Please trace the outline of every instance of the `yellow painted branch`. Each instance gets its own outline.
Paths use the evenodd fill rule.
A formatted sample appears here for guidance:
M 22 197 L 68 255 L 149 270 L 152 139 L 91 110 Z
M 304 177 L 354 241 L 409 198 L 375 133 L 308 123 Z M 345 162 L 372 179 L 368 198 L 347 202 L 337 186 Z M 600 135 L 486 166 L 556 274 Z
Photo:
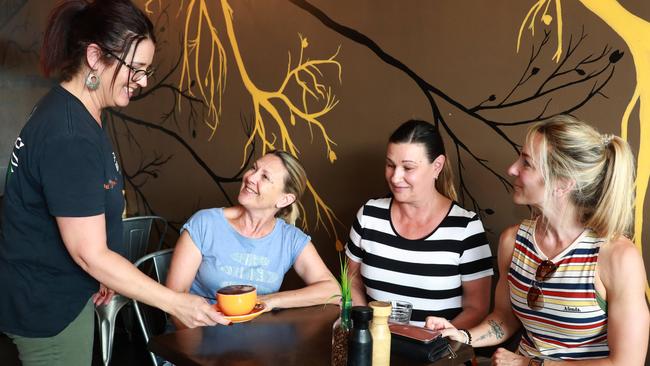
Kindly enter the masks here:
M 643 216 L 645 197 L 648 193 L 648 182 L 650 178 L 650 110 L 646 107 L 650 100 L 650 60 L 648 56 L 650 52 L 650 43 L 647 37 L 640 36 L 650 34 L 650 23 L 628 11 L 615 0 L 581 0 L 584 6 L 598 16 L 616 32 L 626 43 L 632 56 L 636 71 L 636 84 L 634 92 L 623 115 L 623 119 L 621 123 L 621 134 L 627 137 L 628 123 L 631 111 L 638 101 L 640 110 L 639 115 L 639 128 L 640 132 L 639 151 L 637 158 L 636 188 L 634 230 L 634 242 L 642 254 Z M 650 301 L 650 287 L 646 287 L 646 298 Z

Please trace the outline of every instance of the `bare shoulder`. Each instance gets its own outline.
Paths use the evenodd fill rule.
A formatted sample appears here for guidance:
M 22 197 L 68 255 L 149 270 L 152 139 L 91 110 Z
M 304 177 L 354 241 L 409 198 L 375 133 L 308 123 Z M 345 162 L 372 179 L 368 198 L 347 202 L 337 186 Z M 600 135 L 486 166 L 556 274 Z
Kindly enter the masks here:
M 499 239 L 498 256 L 499 267 L 509 266 L 511 260 L 515 242 L 516 236 L 519 226 L 518 224 L 507 227 L 503 230 L 501 234 Z
M 500 236 L 499 241 L 499 252 L 503 251 L 501 250 L 511 251 L 514 247 L 516 236 L 519 226 L 518 224 L 507 227 L 503 230 Z
M 599 272 L 606 287 L 608 287 L 618 282 L 628 282 L 637 277 L 641 277 L 645 280 L 645 269 L 641 254 L 638 249 L 630 239 L 622 236 L 601 246 L 599 256 Z
M 505 228 L 501 234 L 500 238 L 500 242 L 505 241 L 503 240 L 509 241 L 514 243 L 514 241 L 518 228 L 519 228 L 519 224 L 515 224 Z
M 632 241 L 626 237 L 622 236 L 601 246 L 599 257 L 605 265 L 613 266 L 613 270 L 622 269 L 620 266 L 626 266 L 633 263 L 642 265 L 642 258 L 638 249 Z

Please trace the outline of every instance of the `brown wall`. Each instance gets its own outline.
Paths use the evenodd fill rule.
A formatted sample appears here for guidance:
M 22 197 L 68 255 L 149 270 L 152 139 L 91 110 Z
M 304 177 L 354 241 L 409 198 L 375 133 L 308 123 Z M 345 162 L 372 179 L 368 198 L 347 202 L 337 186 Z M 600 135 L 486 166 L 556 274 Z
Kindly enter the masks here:
M 219 1 L 205 1 L 208 16 L 216 32 L 214 40 L 209 37 L 206 17 L 201 22 L 202 40 L 190 55 L 189 75 L 197 83 L 180 85 L 182 64 L 176 65 L 182 54 L 185 18 L 191 13 L 190 34 L 197 34 L 198 9 L 187 9 L 188 2 L 140 0 L 147 4 L 158 29 L 157 74 L 143 98 L 133 101 L 128 108 L 110 114 L 111 126 L 125 171 L 131 178 L 127 190 L 130 215 L 151 212 L 167 217 L 178 228 L 197 209 L 224 205 L 235 198 L 239 184 L 220 182 L 222 178 L 238 177 L 248 130 L 254 119 L 253 96 L 278 89 L 286 75 L 289 54 L 294 68 L 301 52 L 299 33 L 308 40 L 302 60 L 327 60 L 339 50 L 334 60 L 341 66 L 341 81 L 336 64 L 320 64 L 321 75 L 309 68 L 339 104 L 317 119 L 333 142 L 336 160 L 332 163 L 320 129 L 312 124 L 313 139 L 306 121 L 297 115 L 293 126 L 287 105 L 279 99 L 270 99 L 280 118 L 277 122 L 265 111 L 260 115 L 269 141 L 282 141 L 278 126 L 285 126 L 307 169 L 311 183 L 326 206 L 337 216 L 333 225 L 326 221 L 316 228 L 313 194 L 307 193 L 303 200 L 313 241 L 332 269 L 336 269 L 335 237 L 345 241 L 353 215 L 366 199 L 386 194 L 383 165 L 387 135 L 399 124 L 409 118 L 436 119 L 448 129 L 447 148 L 456 163 L 456 149 L 462 143 L 494 173 L 482 166 L 466 152 L 461 152 L 466 208 L 480 209 L 494 249 L 501 230 L 529 215 L 527 209 L 514 206 L 498 175 L 507 179 L 505 170 L 517 155 L 510 143 L 520 143 L 528 124 L 506 125 L 569 111 L 608 133 L 621 134 L 621 119 L 636 84 L 635 63 L 626 43 L 609 25 L 577 1 L 563 1 L 563 53 L 559 64 L 552 60 L 557 44 L 556 14 L 550 11 L 554 21 L 546 27 L 536 18 L 535 37 L 524 31 L 520 53 L 516 53 L 517 32 L 533 1 L 324 1 L 312 1 L 313 8 L 297 0 L 232 0 L 232 40 Z M 0 16 L 0 144 L 2 161 L 32 105 L 51 83 L 38 77 L 35 60 L 48 6 L 44 1 L 5 1 Z M 205 104 L 220 98 L 203 98 L 198 85 L 208 71 L 211 41 L 224 47 L 226 87 L 222 94 L 219 124 L 211 138 L 213 118 Z M 631 114 L 628 139 L 637 155 L 642 144 L 649 145 L 648 139 L 640 139 L 640 121 L 638 107 Z M 628 0 L 619 2 L 642 19 L 650 20 L 650 2 Z M 302 109 L 301 88 L 292 80 L 283 94 Z M 314 112 L 325 106 L 323 99 L 308 99 L 308 111 Z M 643 242 L 648 243 L 650 204 L 646 203 Z M 542 46 L 545 32 L 550 32 L 548 40 L 532 62 L 530 56 Z M 262 152 L 261 140 L 255 138 L 255 157 Z M 238 44 L 241 63 L 237 62 L 231 45 Z M 522 83 L 501 106 L 496 106 L 523 79 Z M 212 63 L 217 78 L 219 61 L 216 57 Z M 197 80 L 193 56 L 199 55 Z M 244 84 L 243 66 L 252 84 Z M 506 124 L 494 128 L 488 121 Z M 176 238 L 171 234 L 167 241 L 171 246 Z M 312 80 L 303 72 L 301 80 Z M 649 156 L 640 160 L 650 165 Z M 645 249 L 646 268 L 650 259 Z

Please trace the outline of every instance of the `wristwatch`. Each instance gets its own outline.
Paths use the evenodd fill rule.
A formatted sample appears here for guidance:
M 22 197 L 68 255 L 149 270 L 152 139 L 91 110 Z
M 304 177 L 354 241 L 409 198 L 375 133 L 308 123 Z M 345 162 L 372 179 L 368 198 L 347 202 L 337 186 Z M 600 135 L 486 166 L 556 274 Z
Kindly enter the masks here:
M 544 360 L 540 358 L 536 357 L 534 357 L 529 361 L 528 366 L 544 366 Z

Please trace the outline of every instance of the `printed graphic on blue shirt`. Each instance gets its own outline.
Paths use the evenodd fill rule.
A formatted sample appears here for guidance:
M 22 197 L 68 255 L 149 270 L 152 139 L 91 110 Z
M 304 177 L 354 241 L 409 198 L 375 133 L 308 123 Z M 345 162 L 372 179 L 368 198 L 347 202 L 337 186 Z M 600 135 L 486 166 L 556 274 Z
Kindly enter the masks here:
M 281 219 L 277 219 L 273 231 L 262 238 L 248 238 L 238 233 L 229 223 L 223 215 L 223 209 L 203 209 L 192 216 L 184 226 L 182 230 L 187 230 L 193 242 L 201 252 L 202 260 L 195 278 L 191 286 L 190 292 L 208 298 L 214 297 L 216 291 L 221 287 L 238 284 L 252 285 L 256 287 L 258 294 L 267 294 L 279 291 L 285 274 L 293 265 L 299 255 L 310 240 L 310 237 L 294 226 L 288 224 Z
M 232 263 L 221 265 L 217 268 L 224 274 L 226 278 L 230 277 L 232 279 L 222 281 L 220 287 L 245 283 L 255 284 L 260 293 L 265 293 L 274 292 L 276 283 L 281 282 L 282 278 L 279 273 L 268 268 L 272 261 L 267 256 L 251 253 L 239 252 L 235 252 L 230 255 Z

